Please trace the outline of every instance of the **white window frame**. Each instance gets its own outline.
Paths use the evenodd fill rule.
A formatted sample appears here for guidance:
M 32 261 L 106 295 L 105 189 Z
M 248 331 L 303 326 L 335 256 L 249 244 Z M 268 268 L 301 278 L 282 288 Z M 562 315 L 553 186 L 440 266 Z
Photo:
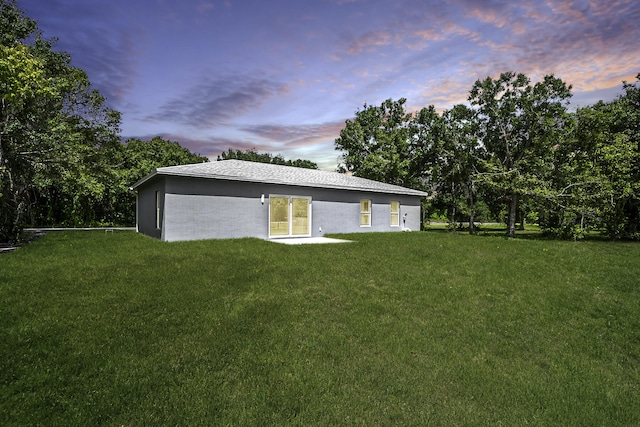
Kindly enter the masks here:
M 372 225 L 372 203 L 371 199 L 360 199 L 359 207 L 360 211 L 359 219 L 360 227 L 369 227 L 369 229 Z M 364 211 L 362 208 L 363 204 L 364 201 L 368 202 L 368 211 Z M 364 217 L 368 217 L 368 223 L 363 225 L 362 221 Z
M 157 230 L 161 229 L 161 195 L 159 190 L 156 190 L 155 195 L 155 227 Z

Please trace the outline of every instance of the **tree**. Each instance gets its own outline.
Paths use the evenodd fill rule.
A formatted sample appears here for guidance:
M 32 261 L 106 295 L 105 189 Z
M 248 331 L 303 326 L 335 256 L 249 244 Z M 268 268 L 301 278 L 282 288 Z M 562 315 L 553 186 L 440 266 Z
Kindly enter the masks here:
M 604 157 L 611 163 L 608 168 L 609 176 L 616 176 L 612 183 L 617 195 L 619 195 L 618 204 L 612 207 L 610 217 L 612 221 L 605 222 L 610 237 L 615 238 L 620 237 L 640 240 L 640 72 L 636 77 L 637 81 L 633 83 L 623 82 L 623 89 L 625 93 L 611 103 L 612 112 L 611 130 L 614 135 L 613 141 L 615 145 L 607 152 L 608 156 Z
M 465 215 L 469 223 L 469 231 L 473 233 L 474 229 L 476 194 L 476 185 L 474 179 L 478 173 L 481 153 L 481 149 L 476 133 L 475 112 L 466 106 L 462 105 L 456 105 L 450 110 L 445 111 L 442 116 L 444 127 L 444 133 L 436 158 L 435 168 L 440 186 L 438 196 L 444 198 L 448 205 L 450 227 L 454 227 L 459 216 Z
M 478 175 L 479 182 L 503 192 L 507 195 L 508 213 L 508 236 L 514 238 L 518 199 L 526 195 L 534 197 L 544 191 L 553 156 L 553 146 L 557 144 L 566 120 L 566 101 L 571 95 L 570 88 L 563 81 L 551 75 L 532 86 L 529 78 L 522 74 L 507 72 L 495 80 L 489 77 L 476 81 L 470 92 L 469 101 L 476 109 L 478 115 L 479 135 L 487 154 L 486 171 Z
M 0 4 L 0 133 L 0 241 L 15 240 L 27 208 L 26 194 L 27 190 L 23 174 L 29 167 L 27 158 L 36 155 L 17 143 L 21 135 L 20 117 L 23 110 L 38 99 L 52 98 L 56 96 L 57 92 L 51 79 L 47 78 L 43 62 L 32 53 L 30 49 L 19 42 L 30 35 L 36 29 L 36 24 L 15 7 L 15 2 L 2 0 Z
M 86 162 L 81 170 L 85 172 L 91 171 L 95 191 L 91 192 L 83 189 L 87 184 L 87 179 L 77 175 L 65 180 L 51 180 L 46 187 L 41 187 L 38 192 L 39 200 L 32 219 L 33 224 L 53 226 L 78 226 L 133 225 L 135 221 L 135 195 L 129 190 L 130 186 L 157 168 L 161 167 L 204 162 L 208 161 L 207 158 L 193 153 L 176 142 L 164 140 L 160 137 L 154 137 L 149 142 L 133 138 L 110 147 L 110 149 L 100 151 L 99 155 Z
M 144 141 L 136 138 L 128 139 L 114 155 L 109 163 L 117 166 L 112 169 L 114 173 L 107 185 L 107 194 L 109 198 L 108 211 L 105 215 L 105 222 L 116 224 L 130 225 L 135 223 L 135 197 L 128 188 L 133 184 L 158 168 L 163 167 L 208 162 L 208 158 L 193 152 L 174 141 L 166 140 L 157 136 L 148 141 Z
M 92 200 L 100 194 L 102 188 L 96 173 L 100 166 L 101 153 L 118 144 L 119 113 L 106 107 L 104 98 L 92 88 L 85 72 L 70 65 L 69 54 L 52 51 L 52 42 L 42 39 L 35 22 L 24 15 L 11 0 L 0 0 L 0 47 L 1 104 L 0 109 L 0 211 L 0 240 L 16 241 L 28 217 L 33 217 L 34 208 L 55 182 L 57 186 L 73 185 L 78 198 Z
M 31 173 L 31 163 L 37 160 L 39 152 L 19 141 L 27 136 L 29 121 L 26 126 L 22 124 L 21 115 L 26 108 L 37 99 L 56 96 L 56 91 L 51 81 L 45 75 L 44 64 L 31 54 L 25 46 L 15 43 L 10 46 L 0 45 L 0 78 L 1 84 L 0 115 L 2 122 L 0 129 L 0 241 L 16 238 L 27 207 L 28 177 Z
M 555 189 L 561 197 L 555 205 L 549 207 L 543 226 L 550 233 L 564 237 L 574 237 L 582 235 L 589 226 L 604 229 L 609 238 L 639 238 L 640 206 L 640 140 L 638 132 L 640 117 L 639 89 L 636 85 L 623 82 L 625 94 L 608 103 L 601 101 L 592 106 L 578 109 L 574 115 L 575 124 L 568 136 L 557 148 L 553 177 Z
M 411 173 L 416 176 L 421 180 L 424 187 L 431 193 L 437 197 L 441 192 L 440 181 L 441 174 L 438 166 L 440 162 L 441 157 L 442 146 L 445 140 L 446 128 L 444 120 L 442 116 L 438 114 L 434 106 L 431 105 L 416 112 L 410 123 L 410 138 L 409 149 L 412 153 L 411 164 Z
M 404 106 L 406 99 L 402 98 L 396 102 L 388 98 L 378 107 L 364 105 L 364 109 L 355 113 L 355 119 L 345 121 L 345 128 L 341 130 L 340 135 L 335 141 L 335 149 L 343 152 L 342 158 L 343 162 L 338 169 L 345 172 L 351 172 L 356 176 L 407 187 L 416 188 L 420 185 L 420 171 L 414 168 L 416 155 L 411 137 L 410 123 L 413 116 L 405 111 Z
M 244 151 L 240 150 L 234 150 L 230 147 L 227 152 L 223 152 L 217 157 L 217 161 L 224 160 L 234 159 L 255 162 L 275 164 L 289 166 L 311 169 L 318 169 L 318 165 L 314 162 L 307 160 L 300 159 L 292 160 L 285 160 L 283 156 L 279 154 L 275 156 L 269 153 L 259 153 L 255 148 Z

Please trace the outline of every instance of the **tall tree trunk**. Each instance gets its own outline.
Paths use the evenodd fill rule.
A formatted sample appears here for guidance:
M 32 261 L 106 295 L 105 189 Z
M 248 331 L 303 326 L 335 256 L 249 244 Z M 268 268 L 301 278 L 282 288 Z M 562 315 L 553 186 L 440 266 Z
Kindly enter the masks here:
M 516 224 L 517 204 L 518 196 L 514 193 L 512 196 L 510 204 L 510 208 L 508 224 L 508 232 L 507 236 L 510 238 L 515 238 Z
M 451 190 L 452 198 L 451 215 L 448 227 L 450 231 L 455 231 L 456 229 L 456 211 L 455 190 L 455 184 L 452 184 L 452 192 Z
M 474 192 L 472 187 L 470 184 L 469 189 L 469 206 L 470 210 L 469 221 L 469 230 L 470 234 L 474 234 L 475 232 L 475 223 L 474 225 L 475 217 L 474 219 L 475 211 L 475 207 Z
M 456 209 L 455 202 L 452 206 L 451 212 L 451 216 L 449 222 L 449 229 L 451 230 L 455 230 L 456 228 L 456 222 L 455 218 L 456 214 Z
M 5 136 L 7 132 L 9 119 L 9 115 L 6 110 L 5 99 L 2 97 L 0 105 L 0 114 L 5 116 L 2 122 L 2 128 L 0 131 L 0 242 L 7 240 L 11 240 L 13 233 L 14 223 L 10 212 L 9 197 L 13 196 L 13 182 L 7 160 L 6 161 L 4 148 L 5 140 Z

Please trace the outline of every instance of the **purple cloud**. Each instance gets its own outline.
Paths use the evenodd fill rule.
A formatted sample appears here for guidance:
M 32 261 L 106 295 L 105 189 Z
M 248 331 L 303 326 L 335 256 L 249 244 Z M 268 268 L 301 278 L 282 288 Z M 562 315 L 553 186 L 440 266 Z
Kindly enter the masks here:
M 636 24 L 640 19 L 640 3 L 633 1 L 618 1 L 605 3 L 591 2 L 552 2 L 533 4 L 523 4 L 513 3 L 500 14 L 494 9 L 487 9 L 480 5 L 467 11 L 467 16 L 491 26 L 505 30 L 498 33 L 486 32 L 478 46 L 486 52 L 485 58 L 494 58 L 492 62 L 475 62 L 474 67 L 491 76 L 507 69 L 524 72 L 534 79 L 552 73 L 573 84 L 576 90 L 591 90 L 620 84 L 621 79 L 634 73 L 640 66 L 637 55 L 637 40 L 640 36 L 640 30 Z
M 249 76 L 231 76 L 210 79 L 206 78 L 190 89 L 182 96 L 169 101 L 160 107 L 158 112 L 148 116 L 147 120 L 157 122 L 168 121 L 188 125 L 197 128 L 205 128 L 219 126 L 249 111 L 259 108 L 265 100 L 278 95 L 285 95 L 288 91 L 288 86 L 284 83 L 273 81 L 268 79 Z
M 340 131 L 344 126 L 344 121 L 317 124 L 301 125 L 263 125 L 245 126 L 242 130 L 260 137 L 277 143 L 288 148 L 311 146 L 316 144 L 320 141 L 333 140 L 339 136 Z
M 64 51 L 71 55 L 73 65 L 85 71 L 93 85 L 107 98 L 107 102 L 117 107 L 124 99 L 133 86 L 136 74 L 138 46 L 140 39 L 144 37 L 135 27 L 125 26 L 114 26 L 113 22 L 121 21 L 120 9 L 106 4 L 69 2 L 64 0 L 48 0 L 45 7 L 37 0 L 22 0 L 18 5 L 29 17 L 37 16 L 38 24 L 45 38 L 60 38 L 54 46 L 55 50 Z M 43 13 L 43 7 L 52 12 Z

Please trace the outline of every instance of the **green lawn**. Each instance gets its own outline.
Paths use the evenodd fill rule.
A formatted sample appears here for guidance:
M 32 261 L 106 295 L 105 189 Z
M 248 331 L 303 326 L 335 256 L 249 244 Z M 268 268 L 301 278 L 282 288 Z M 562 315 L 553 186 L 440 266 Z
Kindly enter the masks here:
M 0 258 L 0 425 L 380 425 L 601 426 L 640 425 L 640 244 L 587 241 L 578 243 L 429 232 L 345 235 L 356 243 L 328 245 L 288 246 L 253 239 L 164 243 L 130 232 L 62 232 L 49 235 Z

